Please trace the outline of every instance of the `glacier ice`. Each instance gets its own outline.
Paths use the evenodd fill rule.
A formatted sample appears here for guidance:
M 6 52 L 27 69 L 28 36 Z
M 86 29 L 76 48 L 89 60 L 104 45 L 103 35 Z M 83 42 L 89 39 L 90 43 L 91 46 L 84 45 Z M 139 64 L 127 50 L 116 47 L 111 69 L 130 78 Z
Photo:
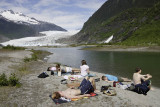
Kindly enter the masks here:
M 79 32 L 79 30 L 74 30 L 72 31 L 65 32 L 61 31 L 49 31 L 39 32 L 41 33 L 46 35 L 47 36 L 33 37 L 28 37 L 17 39 L 12 40 L 2 43 L 1 44 L 5 46 L 7 45 L 20 46 L 61 46 L 66 44 L 60 44 L 55 42 L 55 40 L 62 38 L 66 38 L 71 36 Z

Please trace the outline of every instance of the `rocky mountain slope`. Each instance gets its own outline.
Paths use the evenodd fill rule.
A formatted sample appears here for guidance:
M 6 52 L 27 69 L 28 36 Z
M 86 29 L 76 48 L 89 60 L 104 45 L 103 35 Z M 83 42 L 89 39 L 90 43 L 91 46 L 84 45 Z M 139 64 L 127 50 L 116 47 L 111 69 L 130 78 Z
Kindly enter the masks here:
M 92 15 L 84 25 L 82 29 L 79 33 L 68 39 L 62 39 L 58 41 L 62 42 L 82 44 L 98 43 L 102 43 L 113 34 L 113 38 L 111 42 L 112 44 L 131 45 L 160 45 L 160 4 L 159 0 L 108 0 Z
M 42 21 L 36 20 L 35 18 L 31 18 L 21 13 L 15 12 L 11 10 L 7 10 L 0 12 L 0 42 L 6 41 L 7 40 L 19 38 L 33 36 L 38 36 L 40 35 L 39 32 L 44 31 L 50 31 L 48 30 L 57 31 L 66 31 L 66 30 L 59 26 L 55 25 L 55 24 Z

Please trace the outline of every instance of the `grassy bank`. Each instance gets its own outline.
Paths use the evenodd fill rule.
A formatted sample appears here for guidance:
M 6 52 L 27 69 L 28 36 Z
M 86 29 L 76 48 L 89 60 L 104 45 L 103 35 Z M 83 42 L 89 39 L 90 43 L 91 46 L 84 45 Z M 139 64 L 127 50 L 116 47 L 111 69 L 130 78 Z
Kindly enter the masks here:
M 160 46 L 131 46 L 117 45 L 97 45 L 93 46 L 87 45 L 89 46 L 85 45 L 87 46 L 81 49 L 83 50 L 87 50 L 102 51 L 136 51 L 151 52 L 160 52 Z

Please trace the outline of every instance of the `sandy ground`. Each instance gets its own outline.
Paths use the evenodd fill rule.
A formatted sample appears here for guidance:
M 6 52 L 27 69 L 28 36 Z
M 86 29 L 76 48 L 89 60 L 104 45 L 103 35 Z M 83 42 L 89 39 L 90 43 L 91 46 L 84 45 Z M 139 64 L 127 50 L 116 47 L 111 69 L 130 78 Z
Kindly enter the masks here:
M 0 48 L 0 69 L 1 67 L 0 72 L 1 74 L 4 73 L 7 75 L 8 75 L 15 71 L 12 67 L 16 65 L 20 65 L 18 64 L 22 62 L 24 57 L 31 57 L 30 53 L 31 55 L 31 52 L 30 51 L 18 50 L 20 51 L 6 50 L 1 50 Z
M 50 75 L 50 72 L 46 71 L 47 67 L 52 65 L 51 63 L 47 63 L 44 61 L 40 60 L 38 61 L 29 63 L 31 64 L 30 69 L 29 69 L 31 72 L 21 77 L 20 81 L 23 85 L 19 88 L 13 87 L 0 87 L 0 107 L 56 107 L 54 106 L 61 107 L 136 107 L 134 106 L 143 107 L 160 107 L 160 95 L 159 97 L 160 90 L 154 87 L 154 91 L 149 91 L 147 95 L 147 96 L 133 92 L 121 89 L 117 87 L 115 87 L 117 94 L 116 96 L 108 96 L 100 92 L 97 94 L 99 95 L 88 99 L 82 99 L 77 101 L 73 101 L 68 103 L 57 105 L 49 98 L 49 96 L 53 91 L 64 90 L 68 87 L 60 82 L 63 78 L 64 77 L 61 77 Z M 0 54 L 0 73 L 5 73 L 9 74 L 12 72 L 17 72 L 15 68 L 14 69 L 10 66 L 16 65 L 17 67 L 17 65 L 21 66 L 23 62 L 23 58 L 26 56 L 30 56 L 31 52 L 29 51 L 17 51 L 13 52 L 9 51 L 1 51 Z M 113 84 L 102 81 L 98 81 L 100 82 L 96 82 L 97 87 L 98 91 L 101 87 L 103 85 L 111 85 Z M 44 71 L 48 73 L 49 77 L 43 79 L 37 78 L 38 75 Z M 102 76 L 103 74 L 91 71 L 93 72 L 90 73 L 98 75 L 94 78 L 98 78 Z M 2 63 L 5 61 L 5 64 Z M 125 84 L 129 84 L 131 83 L 127 83 Z

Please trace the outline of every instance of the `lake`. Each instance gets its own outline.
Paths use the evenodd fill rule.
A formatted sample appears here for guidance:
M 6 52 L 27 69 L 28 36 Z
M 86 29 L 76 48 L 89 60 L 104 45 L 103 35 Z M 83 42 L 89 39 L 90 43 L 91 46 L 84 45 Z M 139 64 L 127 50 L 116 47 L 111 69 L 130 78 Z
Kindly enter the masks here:
M 142 74 L 150 74 L 153 76 L 152 80 L 152 84 L 157 87 L 160 87 L 160 53 L 158 52 L 117 52 L 97 51 L 93 51 L 81 50 L 80 51 L 81 47 L 71 47 L 67 48 L 49 48 L 47 49 L 45 48 L 41 50 L 46 50 L 53 53 L 48 60 L 48 62 L 58 62 L 64 65 L 66 65 L 79 68 L 81 64 L 81 60 L 86 60 L 90 68 L 90 70 L 107 74 L 106 73 L 118 76 L 127 77 L 131 79 L 132 79 L 132 75 L 135 71 L 135 68 L 138 67 L 142 68 Z

